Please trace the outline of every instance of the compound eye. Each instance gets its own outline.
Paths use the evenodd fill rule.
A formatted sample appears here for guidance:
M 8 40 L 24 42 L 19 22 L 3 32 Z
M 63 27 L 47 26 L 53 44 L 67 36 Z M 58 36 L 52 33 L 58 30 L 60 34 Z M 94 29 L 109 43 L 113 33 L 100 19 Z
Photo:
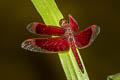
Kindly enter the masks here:
M 61 27 L 65 26 L 63 25 L 69 22 L 64 18 L 62 18 L 59 22 L 59 23 L 61 26 Z

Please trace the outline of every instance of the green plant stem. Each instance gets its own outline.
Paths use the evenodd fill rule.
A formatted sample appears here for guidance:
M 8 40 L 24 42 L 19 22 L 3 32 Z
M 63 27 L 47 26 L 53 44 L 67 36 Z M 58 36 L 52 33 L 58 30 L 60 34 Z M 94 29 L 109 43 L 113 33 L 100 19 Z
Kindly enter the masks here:
M 67 52 L 58 53 L 60 60 L 64 70 L 65 74 L 67 78 L 67 80 L 89 80 L 85 67 L 83 63 L 82 59 L 78 50 L 77 51 L 79 54 L 79 56 L 82 62 L 83 66 L 85 72 L 83 74 L 81 71 L 78 65 L 71 49 L 70 47 L 70 50 Z M 35 7 L 39 13 L 42 17 L 45 23 L 45 24 L 50 25 L 54 25 L 59 26 L 59 21 L 62 17 L 63 19 L 63 16 L 59 10 L 54 0 L 32 0 L 33 3 Z

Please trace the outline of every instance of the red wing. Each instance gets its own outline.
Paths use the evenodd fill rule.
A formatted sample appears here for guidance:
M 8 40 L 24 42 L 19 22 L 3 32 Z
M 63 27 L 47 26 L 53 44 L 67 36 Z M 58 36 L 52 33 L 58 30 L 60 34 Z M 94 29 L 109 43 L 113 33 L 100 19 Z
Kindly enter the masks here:
M 69 16 L 69 22 L 70 26 L 74 32 L 78 30 L 79 28 L 79 27 L 77 23 L 74 18 L 70 15 Z
M 28 23 L 27 30 L 33 33 L 39 34 L 42 35 L 60 35 L 64 34 L 65 30 L 64 32 L 64 29 L 56 26 L 47 26 L 47 25 L 36 22 L 33 22 L 29 24 Z
M 69 45 L 67 40 L 63 37 L 57 37 L 55 38 L 35 38 L 26 40 L 22 43 L 21 47 L 27 50 L 35 52 L 50 53 L 56 53 L 61 51 L 65 51 L 69 49 Z
M 80 49 L 88 47 L 95 39 L 99 33 L 100 31 L 100 27 L 96 26 L 97 25 L 93 25 L 80 32 L 75 34 L 75 38 L 76 46 Z

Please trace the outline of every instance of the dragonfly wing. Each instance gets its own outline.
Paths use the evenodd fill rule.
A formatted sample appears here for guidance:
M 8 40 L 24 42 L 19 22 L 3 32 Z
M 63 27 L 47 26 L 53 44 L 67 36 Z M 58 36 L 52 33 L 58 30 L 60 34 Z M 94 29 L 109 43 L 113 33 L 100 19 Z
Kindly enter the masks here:
M 60 35 L 64 34 L 65 30 L 64 32 L 64 29 L 56 26 L 48 26 L 44 24 L 42 24 L 38 22 L 33 22 L 27 25 L 27 30 L 33 33 L 34 33 L 42 35 Z
M 70 15 L 69 16 L 69 22 L 70 26 L 74 32 L 78 30 L 79 28 L 79 27 L 75 19 Z
M 100 31 L 100 27 L 95 25 L 93 25 L 80 32 L 75 34 L 74 37 L 75 35 L 75 40 L 76 46 L 80 49 L 88 47 L 95 39 L 99 33 Z
M 26 40 L 22 43 L 21 47 L 27 50 L 35 52 L 50 53 L 55 53 L 68 50 L 69 49 L 69 45 L 67 40 L 63 37 L 58 37 L 54 38 L 35 38 Z

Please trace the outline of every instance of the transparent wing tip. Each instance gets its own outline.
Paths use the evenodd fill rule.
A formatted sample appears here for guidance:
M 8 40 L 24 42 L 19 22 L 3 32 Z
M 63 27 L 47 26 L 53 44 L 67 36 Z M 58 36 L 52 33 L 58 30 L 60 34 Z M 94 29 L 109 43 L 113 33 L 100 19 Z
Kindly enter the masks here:
M 99 34 L 100 32 L 100 27 L 97 25 L 92 25 L 94 26 L 93 31 L 92 40 L 94 41 Z
M 100 32 L 100 28 L 97 24 L 96 27 L 94 28 L 94 32 L 97 36 Z
M 33 26 L 34 26 L 33 22 L 29 24 L 26 26 L 26 28 L 28 31 L 33 33 Z
M 72 17 L 72 15 L 70 14 L 67 16 Z
M 34 45 L 33 39 L 27 39 L 29 40 L 25 40 L 21 45 L 21 49 L 22 48 L 29 51 L 36 52 L 41 52 L 41 48 L 38 47 Z
M 21 48 L 28 50 L 30 50 L 32 48 L 32 44 L 31 39 L 27 39 L 29 40 L 25 40 L 21 45 Z

